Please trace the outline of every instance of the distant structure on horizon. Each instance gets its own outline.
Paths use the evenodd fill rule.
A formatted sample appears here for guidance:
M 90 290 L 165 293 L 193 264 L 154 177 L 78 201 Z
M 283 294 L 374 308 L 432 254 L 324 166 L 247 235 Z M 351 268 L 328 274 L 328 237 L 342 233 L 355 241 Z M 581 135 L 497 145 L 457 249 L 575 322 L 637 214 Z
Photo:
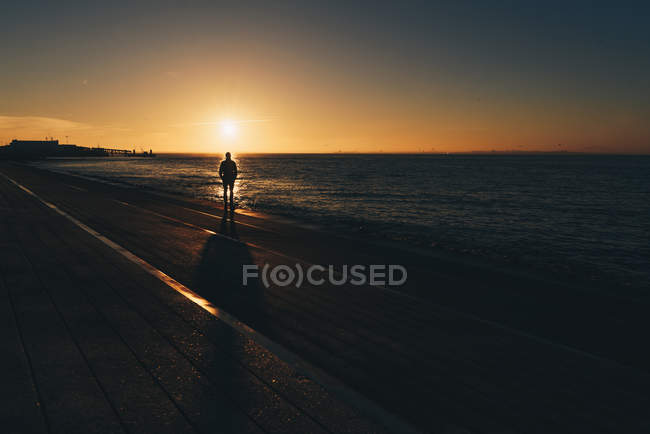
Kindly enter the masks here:
M 152 157 L 156 156 L 152 151 L 139 153 L 130 150 L 98 147 L 93 148 L 74 145 L 75 144 L 60 144 L 58 140 L 51 139 L 47 140 L 19 140 L 15 139 L 8 145 L 0 147 L 0 157 L 8 158 L 31 159 L 37 159 L 51 157 L 96 157 L 119 156 Z
M 58 151 L 59 141 L 57 140 L 45 140 L 41 141 L 31 140 L 18 140 L 14 139 L 8 146 L 14 151 L 23 154 L 35 154 L 48 155 L 53 154 Z

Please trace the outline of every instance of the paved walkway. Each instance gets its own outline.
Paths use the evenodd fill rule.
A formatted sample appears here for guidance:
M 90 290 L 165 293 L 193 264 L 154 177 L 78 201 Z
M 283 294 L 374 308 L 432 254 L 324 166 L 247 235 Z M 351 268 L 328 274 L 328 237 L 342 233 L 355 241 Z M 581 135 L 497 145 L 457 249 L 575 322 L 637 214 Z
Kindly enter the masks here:
M 2 354 L 0 358 L 3 385 L 0 424 L 3 433 L 101 433 L 124 432 L 162 433 L 200 432 L 205 433 L 238 432 L 383 432 L 379 426 L 359 416 L 357 412 L 334 398 L 320 386 L 300 375 L 270 352 L 214 317 L 102 243 L 2 178 L 0 184 L 0 294 Z
M 225 219 L 207 202 L 153 196 L 143 192 L 2 163 L 0 170 L 58 207 L 150 263 L 230 313 L 376 403 L 424 431 L 453 433 L 576 432 L 650 432 L 648 350 L 642 343 L 649 326 L 646 302 L 572 287 L 528 276 L 376 245 L 265 216 L 248 213 L 237 214 L 234 220 Z M 50 307 L 53 325 L 56 318 L 79 355 L 79 366 L 85 365 L 108 409 L 85 412 L 90 419 L 110 414 L 123 429 L 154 410 L 131 408 L 139 400 L 113 394 L 126 391 L 110 382 L 120 377 L 107 372 L 119 365 L 111 343 L 99 345 L 102 354 L 90 352 L 96 336 L 113 336 L 137 362 L 147 378 L 164 393 L 173 409 L 153 421 L 184 420 L 194 429 L 208 430 L 224 417 L 204 409 L 220 408 L 203 382 L 226 395 L 226 402 L 239 407 L 243 416 L 227 419 L 236 430 L 250 420 L 250 427 L 271 430 L 358 432 L 379 429 L 311 381 L 300 377 L 271 353 L 250 342 L 114 252 L 53 213 L 8 182 L 0 178 L 4 214 L 3 274 L 5 286 L 13 291 L 7 308 L 16 312 L 24 353 L 37 350 L 33 340 L 54 340 L 38 333 L 47 322 L 24 318 L 18 294 L 32 285 Z M 409 282 L 402 294 L 371 287 L 241 287 L 242 264 L 408 264 Z M 63 370 L 45 368 L 32 361 L 33 380 L 47 416 L 56 407 L 45 399 L 48 379 L 42 372 L 78 372 L 65 364 L 73 358 L 61 355 Z M 83 387 L 64 380 L 65 373 L 56 377 L 73 392 Z M 101 313 L 102 322 L 82 316 L 85 311 Z M 34 410 L 28 398 L 17 408 Z M 108 323 L 106 332 L 87 324 Z

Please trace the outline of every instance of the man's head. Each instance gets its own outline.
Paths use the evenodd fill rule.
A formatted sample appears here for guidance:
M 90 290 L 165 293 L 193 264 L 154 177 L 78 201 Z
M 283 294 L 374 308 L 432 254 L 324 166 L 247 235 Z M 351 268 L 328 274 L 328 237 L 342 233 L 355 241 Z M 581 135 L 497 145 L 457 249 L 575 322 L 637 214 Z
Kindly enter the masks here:
M 230 152 L 226 152 L 225 156 L 227 160 L 230 160 L 231 158 L 231 154 Z

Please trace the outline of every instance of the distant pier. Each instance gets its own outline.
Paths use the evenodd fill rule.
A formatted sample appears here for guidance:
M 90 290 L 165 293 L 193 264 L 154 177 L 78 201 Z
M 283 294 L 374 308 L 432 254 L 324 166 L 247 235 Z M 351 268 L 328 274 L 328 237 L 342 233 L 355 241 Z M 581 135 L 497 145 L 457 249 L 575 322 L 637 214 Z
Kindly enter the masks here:
M 40 141 L 32 140 L 14 140 L 8 145 L 0 147 L 0 158 L 13 159 L 38 159 L 52 157 L 106 157 L 113 156 L 136 157 L 156 157 L 152 150 L 137 152 L 133 150 L 102 147 L 86 147 L 73 144 L 60 144 L 58 140 L 44 140 Z

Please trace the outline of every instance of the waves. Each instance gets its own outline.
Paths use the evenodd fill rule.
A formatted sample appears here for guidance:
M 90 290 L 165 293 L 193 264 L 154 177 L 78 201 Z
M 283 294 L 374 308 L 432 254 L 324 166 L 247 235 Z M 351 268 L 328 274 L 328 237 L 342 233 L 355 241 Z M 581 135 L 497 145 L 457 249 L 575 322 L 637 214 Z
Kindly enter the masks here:
M 236 157 L 241 173 L 235 188 L 236 199 L 243 207 L 285 215 L 372 237 L 385 237 L 423 246 L 466 252 L 507 261 L 523 262 L 532 267 L 600 281 L 625 288 L 645 288 L 650 280 L 650 253 L 646 245 L 650 231 L 650 158 L 615 156 L 432 156 L 332 155 L 269 155 Z M 37 164 L 42 167 L 135 187 L 217 201 L 221 201 L 221 186 L 217 179 L 218 158 L 212 157 L 180 156 L 160 156 L 155 159 L 100 159 L 48 160 Z

